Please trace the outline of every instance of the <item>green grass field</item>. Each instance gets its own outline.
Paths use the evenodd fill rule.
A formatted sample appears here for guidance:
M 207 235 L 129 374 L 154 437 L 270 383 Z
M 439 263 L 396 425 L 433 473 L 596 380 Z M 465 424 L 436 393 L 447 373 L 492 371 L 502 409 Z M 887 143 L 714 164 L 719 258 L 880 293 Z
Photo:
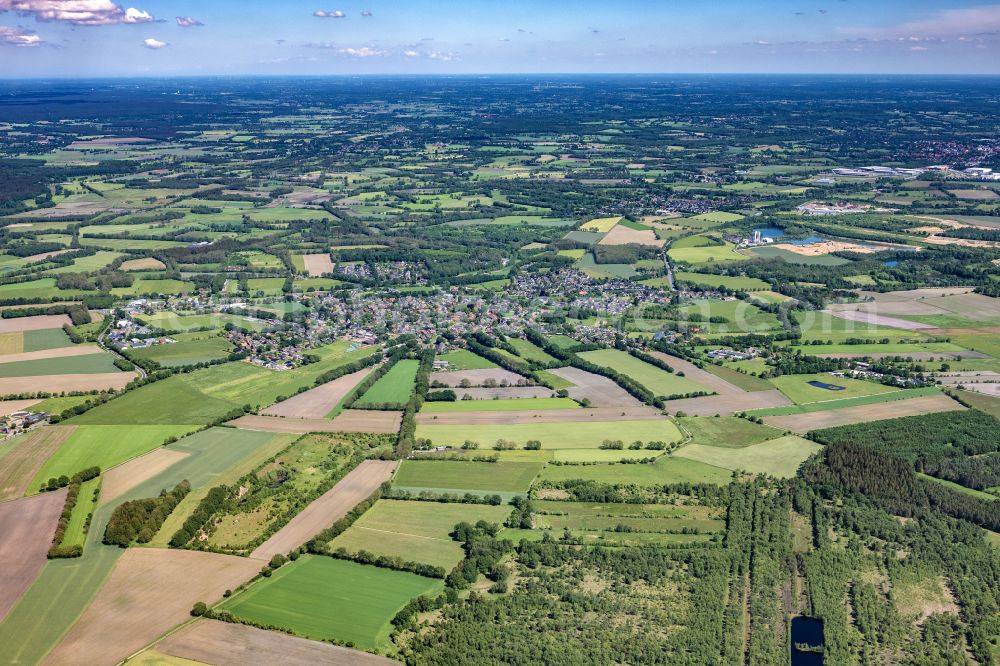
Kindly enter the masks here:
M 317 640 L 332 639 L 349 643 L 368 650 L 386 647 L 388 641 L 392 618 L 412 598 L 423 595 L 436 595 L 443 587 L 443 581 L 321 556 L 304 555 L 294 562 L 283 567 L 271 576 L 225 602 L 221 607 L 239 617 L 260 623 L 283 627 L 299 635 Z
M 447 369 L 450 371 L 481 369 L 489 369 L 497 367 L 496 364 L 470 351 L 462 349 L 458 349 L 442 354 L 436 355 L 436 360 L 448 361 L 449 365 Z
M 95 509 L 98 503 L 94 492 L 100 487 L 101 477 L 97 477 L 81 484 L 77 502 L 73 509 L 69 523 L 63 537 L 62 545 L 85 545 L 86 531 L 85 527 L 89 516 Z
M 614 464 L 546 466 L 538 478 L 543 481 L 558 482 L 576 479 L 580 479 L 612 484 L 633 484 L 641 486 L 651 486 L 686 483 L 706 483 L 725 485 L 732 480 L 731 470 L 689 459 L 667 455 L 659 458 L 652 464 Z
M 198 425 L 149 426 L 139 425 L 94 425 L 78 427 L 53 456 L 43 465 L 29 487 L 29 492 L 37 491 L 40 485 L 51 477 L 70 476 L 88 467 L 96 465 L 104 471 L 113 466 L 154 449 L 163 444 L 164 440 L 172 436 L 181 436 L 196 429 Z
M 146 360 L 152 360 L 165 367 L 184 366 L 225 358 L 233 349 L 233 345 L 223 337 L 209 337 L 197 340 L 181 341 L 172 344 L 158 345 L 142 349 L 131 350 L 130 355 Z
M 566 335 L 557 334 L 548 336 L 547 337 L 548 342 L 560 349 L 567 349 L 579 345 L 578 341 Z
M 680 449 L 673 455 L 731 470 L 739 469 L 750 473 L 761 474 L 768 474 L 775 477 L 786 478 L 794 476 L 804 460 L 821 449 L 820 445 L 800 437 L 790 435 L 740 448 L 732 448 L 691 444 Z
M 514 347 L 520 357 L 530 361 L 536 361 L 547 364 L 557 362 L 557 360 L 537 346 L 526 340 L 518 338 L 508 338 L 508 343 Z
M 766 290 L 770 288 L 769 283 L 756 278 L 742 277 L 697 273 L 678 271 L 675 275 L 676 280 L 682 282 L 689 282 L 700 286 L 717 287 L 724 287 L 735 290 L 751 291 Z
M 747 420 L 735 417 L 723 417 L 686 417 L 678 419 L 680 426 L 692 433 L 692 443 L 729 448 L 741 448 L 781 436 L 783 431 L 769 426 L 757 424 Z
M 421 411 L 425 413 L 442 413 L 492 411 L 531 411 L 561 409 L 578 409 L 580 404 L 569 398 L 521 398 L 517 399 L 483 400 L 461 400 L 453 402 L 425 402 Z M 457 392 L 461 394 L 461 389 Z
M 55 328 L 23 332 L 23 352 L 29 352 L 58 348 L 71 347 L 73 344 L 62 328 Z
M 102 353 L 25 361 L 21 361 L 6 363 L 0 363 L 0 377 L 6 378 L 17 377 L 46 376 L 69 374 L 88 374 L 115 373 L 120 371 L 114 364 L 115 357 L 110 353 Z
M 179 314 L 172 312 L 158 312 L 150 315 L 141 315 L 136 318 L 151 327 L 171 331 L 185 331 L 210 328 L 215 329 L 221 329 L 230 323 L 237 327 L 255 330 L 260 330 L 264 327 L 265 323 L 261 321 L 252 321 L 240 316 L 219 313 L 199 315 L 189 314 Z
M 668 504 L 606 504 L 583 502 L 537 500 L 532 503 L 536 514 L 536 526 L 542 529 L 557 529 L 614 531 L 620 524 L 638 532 L 679 531 L 685 528 L 694 528 L 704 532 L 720 532 L 725 528 L 725 522 L 719 519 L 720 510 L 694 505 L 681 506 Z
M 526 492 L 531 483 L 541 469 L 544 463 L 528 462 L 499 462 L 495 463 L 468 461 L 436 460 L 404 460 L 393 478 L 393 485 L 405 489 L 447 489 L 451 492 L 467 491 L 521 493 Z
M 747 260 L 747 257 L 737 252 L 733 244 L 727 242 L 722 245 L 718 245 L 698 247 L 690 247 L 672 248 L 667 251 L 671 260 L 694 265 Z
M 640 360 L 623 351 L 615 349 L 600 350 L 580 353 L 579 356 L 592 363 L 613 369 L 632 378 L 658 396 L 666 396 L 707 390 L 692 380 L 669 373 L 657 367 Z
M 344 548 L 353 553 L 363 550 L 382 556 L 401 558 L 405 561 L 415 561 L 451 570 L 465 555 L 460 544 L 449 536 L 456 524 L 460 522 L 474 523 L 482 519 L 490 523 L 502 524 L 511 513 L 510 507 L 473 504 L 443 504 L 431 502 L 388 500 L 379 501 L 348 529 L 328 544 L 331 549 Z
M 391 403 L 404 404 L 408 401 L 413 390 L 416 374 L 419 367 L 419 362 L 415 360 L 401 360 L 396 364 L 361 396 L 354 406 L 361 408 L 366 404 L 374 404 Z
M 622 440 L 627 443 L 638 441 L 679 441 L 683 438 L 672 421 L 664 420 L 637 420 L 633 421 L 623 421 L 532 423 L 484 426 L 480 425 L 434 425 L 418 424 L 416 434 L 417 438 L 429 438 L 434 445 L 460 446 L 467 440 L 479 442 L 482 448 L 488 449 L 499 439 L 514 441 L 521 448 L 527 440 L 540 440 L 543 449 L 596 449 L 606 440 Z
M 872 382 L 838 377 L 825 373 L 818 373 L 806 375 L 786 375 L 768 380 L 788 398 L 797 404 L 836 400 L 894 392 L 900 389 Z M 809 381 L 816 381 L 845 388 L 842 390 L 832 390 L 809 385 Z
M 571 382 L 553 373 L 543 370 L 536 373 L 539 381 L 544 382 L 555 390 L 574 388 L 575 385 Z
M 878 340 L 886 338 L 893 342 L 898 342 L 902 339 L 917 341 L 923 341 L 927 337 L 918 331 L 900 329 L 874 325 L 842 319 L 821 311 L 806 311 L 796 315 L 800 323 L 803 342 L 811 342 L 817 340 L 834 343 L 842 343 L 851 338 L 871 339 Z M 880 349 L 886 346 L 878 345 Z M 890 351 L 888 347 L 884 351 Z
M 746 391 L 758 391 L 771 390 L 774 388 L 767 380 L 737 371 L 729 367 L 716 365 L 712 363 L 705 363 L 704 368 L 706 371 Z
M 926 387 L 914 389 L 905 389 L 840 400 L 832 400 L 773 408 L 754 410 L 747 413 L 755 416 L 780 416 L 807 413 L 889 402 L 936 394 L 941 390 L 936 387 Z

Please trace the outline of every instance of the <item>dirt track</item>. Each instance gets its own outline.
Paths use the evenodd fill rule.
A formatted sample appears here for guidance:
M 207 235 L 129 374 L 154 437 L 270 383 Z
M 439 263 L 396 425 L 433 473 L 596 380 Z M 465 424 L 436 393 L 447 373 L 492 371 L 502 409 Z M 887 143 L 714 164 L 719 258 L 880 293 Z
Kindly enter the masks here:
M 659 410 L 647 407 L 603 407 L 599 408 L 565 409 L 559 410 L 467 412 L 441 413 L 418 413 L 416 419 L 418 424 L 431 425 L 506 425 L 536 423 L 564 423 L 598 421 L 602 422 L 613 421 L 658 420 L 664 419 Z
M 367 410 L 345 410 L 333 420 L 321 419 L 293 419 L 265 416 L 248 415 L 229 422 L 228 425 L 243 429 L 283 433 L 333 432 L 364 432 L 388 434 L 399 432 L 402 416 L 400 412 Z
M 260 570 L 260 562 L 240 557 L 195 551 L 130 548 L 121 557 L 107 580 L 91 604 L 42 663 L 55 665 L 76 664 L 115 664 L 144 647 L 165 632 L 190 618 L 189 612 L 196 601 L 213 603 L 221 598 L 224 591 L 245 582 Z
M 505 379 L 509 385 L 515 385 L 520 380 L 524 380 L 522 376 L 502 368 L 435 372 L 431 373 L 430 382 L 439 382 L 449 386 L 458 387 L 462 380 L 468 380 L 472 386 L 478 386 L 490 379 L 495 380 L 498 384 Z
M 28 331 L 57 328 L 61 328 L 65 324 L 71 324 L 70 318 L 66 315 L 38 315 L 35 316 L 0 319 L 0 333 L 22 331 Z
M 593 407 L 611 407 L 634 408 L 642 407 L 642 403 L 610 379 L 572 367 L 565 367 L 548 371 L 574 384 L 574 388 L 567 389 L 571 398 L 578 399 L 588 399 Z
M 10 395 L 22 393 L 27 385 L 33 391 L 56 393 L 64 391 L 79 391 L 121 389 L 138 376 L 133 372 L 117 372 L 113 373 L 77 374 L 52 375 L 23 377 L 0 378 L 0 395 Z
M 75 430 L 77 426 L 45 426 L 33 430 L 22 436 L 22 440 L 0 461 L 0 501 L 20 498 L 28 490 L 28 486 L 46 461 L 53 455 Z M 11 443 L 2 443 L 0 446 L 9 447 Z
M 691 416 L 697 416 L 732 415 L 742 411 L 765 408 L 786 406 L 792 403 L 776 389 L 767 391 L 745 392 L 738 395 L 720 395 L 674 400 L 666 402 L 665 408 L 672 414 L 682 411 Z
M 250 554 L 250 558 L 267 561 L 275 554 L 285 554 L 306 542 L 344 516 L 355 506 L 368 497 L 383 483 L 391 478 L 396 466 L 396 461 L 386 461 L 366 460 L 349 473 L 332 488 L 308 506 L 280 530 L 259 546 Z
M 133 459 L 107 471 L 102 482 L 100 500 L 102 504 L 109 502 L 145 481 L 155 476 L 190 454 L 184 452 L 172 450 L 161 447 L 146 454 Z
M 959 403 L 944 395 L 933 395 L 882 403 L 794 415 L 763 417 L 765 424 L 802 434 L 814 430 L 866 422 L 965 409 Z
M 243 625 L 233 624 L 213 620 L 201 619 L 177 632 L 155 646 L 156 651 L 173 656 L 216 666 L 272 666 L 279 663 L 285 666 L 313 666 L 320 664 L 331 666 L 398 666 L 399 662 L 387 658 L 337 646 Z
M 305 269 L 307 274 L 311 276 L 320 276 L 334 271 L 334 266 L 330 256 L 327 252 L 326 254 L 310 254 L 302 256 Z
M 70 347 L 55 348 L 30 352 L 24 352 L 12 354 L 8 354 L 0 356 L 0 363 L 5 363 L 60 358 L 83 356 L 104 353 L 102 349 L 95 344 L 83 344 Z
M 280 416 L 291 418 L 322 419 L 356 386 L 371 372 L 373 368 L 366 368 L 357 372 L 349 374 L 276 404 L 262 411 L 263 416 Z
M 11 502 L 0 503 L 0 593 L 0 622 L 4 618 L 27 588 L 32 584 L 47 561 L 46 555 L 56 528 L 56 524 L 64 506 L 67 490 L 60 490 Z

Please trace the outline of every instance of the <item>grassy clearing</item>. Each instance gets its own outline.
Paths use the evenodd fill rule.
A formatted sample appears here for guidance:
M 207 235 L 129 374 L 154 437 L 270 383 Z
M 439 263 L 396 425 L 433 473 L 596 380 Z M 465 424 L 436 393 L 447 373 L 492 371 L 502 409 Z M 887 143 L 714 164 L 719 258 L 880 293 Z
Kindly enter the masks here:
M 753 392 L 758 391 L 771 390 L 774 388 L 767 380 L 737 371 L 731 368 L 710 363 L 704 363 L 704 369 L 714 375 L 745 391 Z
M 501 525 L 510 514 L 510 507 L 469 504 L 444 504 L 416 501 L 384 500 L 379 501 L 348 529 L 328 544 L 331 549 L 343 548 L 353 553 L 363 550 L 379 555 L 400 558 L 406 561 L 416 561 L 450 570 L 464 557 L 461 545 L 449 536 L 458 522 L 474 523 L 480 520 Z
M 741 448 L 769 440 L 781 436 L 783 431 L 769 426 L 757 424 L 747 420 L 735 417 L 687 417 L 677 419 L 681 426 L 692 434 L 692 443 L 697 444 L 729 448 Z
M 561 409 L 578 409 L 580 404 L 569 398 L 520 398 L 518 399 L 481 400 L 461 400 L 453 402 L 428 402 L 423 404 L 422 413 L 444 413 L 490 411 L 531 411 Z
M 580 344 L 578 341 L 566 335 L 557 334 L 548 336 L 547 339 L 551 344 L 560 349 L 568 349 Z
M 657 396 L 664 396 L 697 392 L 707 389 L 689 379 L 672 374 L 638 359 L 623 351 L 615 349 L 606 349 L 581 353 L 579 356 L 592 363 L 613 369 L 631 378 L 644 386 Z
M 413 574 L 368 566 L 321 556 L 305 555 L 249 589 L 225 602 L 221 607 L 239 617 L 261 623 L 283 627 L 299 635 L 316 640 L 331 639 L 351 643 L 363 649 L 372 650 L 387 646 L 391 619 L 412 598 L 423 595 L 435 595 L 443 589 L 443 581 L 421 577 Z
M 449 364 L 447 370 L 452 371 L 483 369 L 491 369 L 497 367 L 496 364 L 468 350 L 460 349 L 441 354 L 436 356 L 436 360 L 446 361 Z
M 574 388 L 575 384 L 553 373 L 546 371 L 538 371 L 537 374 L 538 380 L 545 383 L 554 390 Z
M 802 404 L 825 401 L 837 400 L 895 392 L 899 389 L 872 382 L 834 376 L 826 373 L 817 373 L 806 375 L 787 375 L 773 378 L 769 380 L 774 386 L 796 404 Z M 842 390 L 833 390 L 810 385 L 811 381 L 842 387 Z
M 996 501 L 1000 498 L 995 495 L 982 491 L 967 487 L 951 481 L 934 477 L 923 473 L 917 473 L 918 477 L 934 482 L 967 495 L 983 500 L 990 501 Z
M 830 400 L 822 402 L 754 410 L 747 413 L 756 416 L 782 416 L 823 411 L 902 400 L 940 393 L 937 387 L 926 387 L 924 388 L 897 390 L 889 392 L 840 400 Z
M 673 455 L 732 470 L 740 469 L 750 473 L 763 474 L 786 478 L 794 476 L 802 462 L 821 448 L 818 444 L 797 436 L 786 436 L 741 448 L 728 448 L 691 444 L 680 449 Z
M 366 404 L 404 404 L 408 401 L 413 390 L 416 374 L 419 367 L 419 361 L 413 360 L 402 360 L 398 362 L 369 389 L 359 399 L 355 406 L 361 408 Z
M 103 470 L 157 448 L 169 437 L 179 437 L 196 429 L 195 425 L 149 426 L 81 426 L 67 439 L 56 453 L 42 466 L 29 487 L 29 492 L 35 491 L 51 477 L 70 476 L 90 466 L 98 466 Z
M 532 482 L 543 466 L 543 463 L 527 462 L 499 462 L 495 463 L 467 461 L 455 461 L 403 460 L 393 480 L 393 485 L 406 488 L 451 489 L 455 491 L 466 491 L 526 492 Z
M 555 483 L 576 479 L 580 479 L 612 484 L 633 484 L 643 486 L 650 486 L 685 483 L 708 483 L 726 486 L 732 479 L 731 470 L 693 460 L 666 454 L 650 464 L 613 464 L 546 466 L 538 479 Z
M 77 503 L 74 508 L 66 530 L 63 537 L 62 545 L 84 545 L 86 534 L 85 526 L 89 517 L 95 509 L 98 501 L 95 492 L 100 487 L 101 477 L 97 477 L 81 484 Z
M 433 425 L 419 424 L 416 433 L 417 437 L 430 439 L 434 445 L 460 446 L 467 440 L 480 443 L 483 448 L 491 447 L 498 438 L 513 441 L 522 448 L 527 440 L 540 440 L 543 449 L 596 449 L 606 440 L 622 440 L 627 443 L 638 441 L 662 441 L 667 442 L 680 441 L 682 437 L 674 422 L 666 420 L 643 420 L 639 421 L 594 421 L 559 423 L 531 423 L 508 425 Z

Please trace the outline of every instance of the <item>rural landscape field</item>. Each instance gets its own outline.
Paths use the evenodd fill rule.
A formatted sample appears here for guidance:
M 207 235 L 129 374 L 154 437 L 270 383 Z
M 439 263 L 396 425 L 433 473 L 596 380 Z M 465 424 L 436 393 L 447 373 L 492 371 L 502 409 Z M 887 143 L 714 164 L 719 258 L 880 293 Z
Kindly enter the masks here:
M 515 20 L 475 1 L 448 17 L 440 4 L 309 9 L 218 5 L 126 7 L 103 0 L 0 1 L 0 664 L 112 666 L 430 665 L 945 666 L 1000 664 L 1000 96 L 997 6 L 961 1 L 949 10 L 886 0 L 896 14 L 838 3 L 822 8 L 722 1 L 710 8 L 628 0 L 618 5 L 548 3 Z M 697 51 L 707 70 L 745 74 L 607 74 L 669 69 Z M 641 39 L 690 40 L 699 43 L 653 58 Z M 854 71 L 888 71 L 867 77 L 818 67 L 821 51 Z M 934 58 L 944 77 L 895 66 Z M 440 31 L 462 27 L 469 35 L 450 47 Z M 234 36 L 257 25 L 253 53 Z M 799 58 L 824 76 L 781 69 Z

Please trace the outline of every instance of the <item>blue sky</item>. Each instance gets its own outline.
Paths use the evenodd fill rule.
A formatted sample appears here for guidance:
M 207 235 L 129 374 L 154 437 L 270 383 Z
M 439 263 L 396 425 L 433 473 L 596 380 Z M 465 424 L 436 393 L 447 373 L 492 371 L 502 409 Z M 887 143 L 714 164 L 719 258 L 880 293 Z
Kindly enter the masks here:
M 595 72 L 721 72 L 956 73 L 1000 74 L 1000 3 L 957 0 L 535 0 L 434 0 L 292 0 L 269 2 L 258 0 L 130 0 L 0 0 L 0 77 L 291 74 Z

